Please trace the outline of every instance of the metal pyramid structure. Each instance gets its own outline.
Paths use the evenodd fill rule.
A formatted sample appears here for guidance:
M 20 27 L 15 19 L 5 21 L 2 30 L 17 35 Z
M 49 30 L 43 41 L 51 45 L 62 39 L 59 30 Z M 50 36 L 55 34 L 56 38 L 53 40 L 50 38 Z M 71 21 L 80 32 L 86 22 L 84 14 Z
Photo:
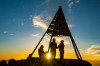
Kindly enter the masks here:
M 70 36 L 70 32 L 68 27 L 67 24 L 66 20 L 63 13 L 61 6 L 59 6 L 59 8 L 51 23 L 49 27 L 48 28 L 47 33 L 51 35 L 52 33 L 52 36 Z
M 72 42 L 72 44 L 76 54 L 78 60 L 82 60 L 82 58 L 77 46 L 72 35 L 70 31 L 67 23 L 64 15 L 62 9 L 60 5 L 59 8 L 55 15 L 48 28 L 44 34 L 35 48 L 31 54 L 28 54 L 30 55 L 26 58 L 31 58 L 37 48 L 44 37 L 46 33 L 47 34 L 51 36 L 50 41 L 51 43 L 52 37 L 57 36 L 69 36 Z M 49 47 L 48 50 L 49 52 Z

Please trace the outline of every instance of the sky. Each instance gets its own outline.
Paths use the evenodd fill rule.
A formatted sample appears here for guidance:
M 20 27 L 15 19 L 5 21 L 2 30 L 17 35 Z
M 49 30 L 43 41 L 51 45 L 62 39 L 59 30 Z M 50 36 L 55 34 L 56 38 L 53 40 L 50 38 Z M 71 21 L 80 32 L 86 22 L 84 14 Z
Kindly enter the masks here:
M 0 0 L 0 60 L 5 59 L 9 59 L 13 58 L 18 59 L 23 59 L 27 58 L 28 54 L 30 54 L 33 50 L 45 32 L 48 26 L 52 20 L 59 7 L 60 6 L 61 6 L 65 16 L 67 22 L 70 30 L 78 47 L 83 58 L 83 59 L 94 60 L 100 60 L 100 29 L 99 31 L 100 25 L 100 0 Z M 65 58 L 74 58 L 76 57 L 71 43 L 70 38 L 62 37 L 56 37 L 57 41 L 57 44 L 59 44 L 59 41 L 63 39 L 65 40 Z M 41 43 L 42 44 L 44 44 L 44 50 L 47 51 L 47 46 L 48 48 L 50 36 L 46 35 Z M 33 56 L 37 56 L 37 49 L 35 53 Z M 59 51 L 57 55 L 59 58 Z

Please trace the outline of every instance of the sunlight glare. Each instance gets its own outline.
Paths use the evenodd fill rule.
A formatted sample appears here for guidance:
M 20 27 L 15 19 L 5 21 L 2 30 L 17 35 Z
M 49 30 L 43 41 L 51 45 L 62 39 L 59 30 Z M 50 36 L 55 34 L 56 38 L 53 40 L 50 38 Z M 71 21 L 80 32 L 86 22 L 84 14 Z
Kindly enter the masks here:
M 47 55 L 47 58 L 50 59 L 51 58 L 50 51 Z

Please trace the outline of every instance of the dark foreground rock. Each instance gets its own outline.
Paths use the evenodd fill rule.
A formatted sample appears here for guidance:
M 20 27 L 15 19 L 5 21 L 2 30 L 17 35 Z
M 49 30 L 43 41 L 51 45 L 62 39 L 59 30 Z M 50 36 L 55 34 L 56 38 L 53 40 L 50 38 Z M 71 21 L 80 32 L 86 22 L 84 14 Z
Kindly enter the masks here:
M 14 59 L 9 60 L 8 63 L 8 65 L 5 61 L 1 61 L 0 63 L 0 66 L 92 66 L 90 63 L 84 60 L 85 61 L 74 59 L 66 59 L 62 60 L 58 59 L 43 59 L 35 58 L 32 58 L 24 60 L 19 60 L 15 61 Z M 2 65 L 2 63 L 3 63 L 3 64 Z

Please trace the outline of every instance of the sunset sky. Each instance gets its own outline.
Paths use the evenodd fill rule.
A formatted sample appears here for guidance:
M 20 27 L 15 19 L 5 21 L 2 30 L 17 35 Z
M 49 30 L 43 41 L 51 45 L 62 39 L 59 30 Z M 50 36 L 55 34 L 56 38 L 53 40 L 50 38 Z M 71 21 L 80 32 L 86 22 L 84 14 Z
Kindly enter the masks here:
M 12 58 L 19 59 L 26 59 L 28 55 L 29 54 L 31 53 L 46 30 L 48 26 L 53 18 L 58 9 L 59 6 L 62 6 L 62 9 L 64 13 L 65 17 L 71 32 L 79 49 L 83 59 L 90 60 L 100 60 L 100 0 L 0 0 L 0 60 L 4 60 L 3 59 L 7 60 Z M 65 58 L 76 58 L 70 39 L 67 37 L 56 37 L 57 41 L 57 44 L 59 44 L 59 41 L 64 38 L 65 42 Z M 42 44 L 44 45 L 44 49 L 46 52 L 49 44 L 49 42 L 50 36 L 46 35 L 41 43 Z M 37 53 L 37 49 L 35 53 L 33 56 L 38 56 Z M 57 57 L 59 57 L 59 53 L 57 49 Z

